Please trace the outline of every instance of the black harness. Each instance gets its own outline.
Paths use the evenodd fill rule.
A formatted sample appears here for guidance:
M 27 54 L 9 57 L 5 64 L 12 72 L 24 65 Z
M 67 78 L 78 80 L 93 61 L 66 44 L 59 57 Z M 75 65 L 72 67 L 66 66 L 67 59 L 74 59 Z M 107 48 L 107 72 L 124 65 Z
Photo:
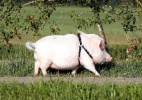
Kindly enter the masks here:
M 87 49 L 86 49 L 82 43 L 81 38 L 80 34 L 81 35 L 80 33 L 77 34 L 79 41 L 80 45 L 79 46 L 79 59 L 78 57 L 79 64 L 80 66 L 80 60 L 81 48 L 83 48 L 89 56 L 92 60 L 93 59 L 92 55 L 91 55 Z

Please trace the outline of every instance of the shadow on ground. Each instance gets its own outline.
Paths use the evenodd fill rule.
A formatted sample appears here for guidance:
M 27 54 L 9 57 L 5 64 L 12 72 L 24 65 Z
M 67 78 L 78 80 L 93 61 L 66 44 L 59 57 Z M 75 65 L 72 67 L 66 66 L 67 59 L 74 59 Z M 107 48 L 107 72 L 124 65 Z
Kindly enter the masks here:
M 106 70 L 106 71 L 110 70 L 110 69 L 115 67 L 116 65 L 116 63 L 114 62 L 108 62 L 110 63 L 105 63 L 101 65 L 97 64 L 98 65 L 94 65 L 96 66 L 96 69 L 100 74 L 101 70 Z M 58 73 L 59 74 L 64 75 L 71 74 L 72 70 L 57 70 L 50 68 L 47 69 L 48 74 L 52 74 L 53 75 Z M 80 74 L 86 72 L 84 71 L 89 71 L 82 66 L 79 66 L 81 67 L 77 70 L 77 74 Z

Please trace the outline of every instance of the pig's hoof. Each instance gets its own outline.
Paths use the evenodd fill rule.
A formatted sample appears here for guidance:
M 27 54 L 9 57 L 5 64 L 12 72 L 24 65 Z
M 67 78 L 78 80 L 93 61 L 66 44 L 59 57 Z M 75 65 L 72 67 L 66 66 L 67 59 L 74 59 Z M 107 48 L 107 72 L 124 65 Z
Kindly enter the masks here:
M 100 77 L 100 74 L 97 74 L 94 76 L 99 77 Z
M 35 73 L 32 75 L 35 77 L 38 75 Z
M 76 72 L 72 72 L 72 74 L 71 72 L 72 76 L 76 77 L 74 76 L 76 76 Z
M 36 77 L 35 73 L 34 75 L 33 73 L 33 77 Z
M 75 75 L 77 74 L 72 74 L 73 77 L 77 76 Z

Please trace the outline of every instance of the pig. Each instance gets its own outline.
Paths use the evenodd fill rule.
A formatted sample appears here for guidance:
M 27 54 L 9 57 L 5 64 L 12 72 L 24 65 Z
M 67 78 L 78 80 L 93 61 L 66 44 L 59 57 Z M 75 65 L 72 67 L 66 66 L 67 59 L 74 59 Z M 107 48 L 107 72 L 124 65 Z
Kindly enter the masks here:
M 42 73 L 44 76 L 47 74 L 46 69 L 50 67 L 54 69 L 63 70 L 72 70 L 72 74 L 74 77 L 80 65 L 84 66 L 87 69 L 92 72 L 97 76 L 101 76 L 100 75 L 95 68 L 95 64 L 101 64 L 105 62 L 110 62 L 112 59 L 112 57 L 106 52 L 104 43 L 104 39 L 95 34 L 87 34 L 81 31 L 78 31 L 78 34 L 80 34 L 80 42 L 78 36 L 74 34 L 58 35 L 53 35 L 44 37 L 41 39 L 40 39 L 34 43 L 30 42 L 26 42 L 25 44 L 28 49 L 34 51 L 35 65 L 34 72 L 34 76 L 36 76 L 38 74 L 39 68 L 41 69 Z M 84 46 L 85 48 L 85 49 L 83 48 Z M 80 52 L 79 50 L 80 47 Z M 85 50 L 86 48 L 86 52 Z

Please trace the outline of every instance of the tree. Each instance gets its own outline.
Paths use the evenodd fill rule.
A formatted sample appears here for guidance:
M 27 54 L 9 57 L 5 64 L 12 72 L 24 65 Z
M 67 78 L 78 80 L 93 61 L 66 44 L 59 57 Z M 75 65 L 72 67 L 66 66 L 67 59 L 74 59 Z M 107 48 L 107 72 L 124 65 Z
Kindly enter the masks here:
M 1 40 L 0 42 L 3 43 L 3 41 L 5 45 L 12 39 L 16 37 L 21 38 L 21 34 L 23 34 L 23 31 L 27 33 L 27 35 L 29 31 L 34 31 L 34 34 L 32 35 L 40 35 L 38 32 L 39 30 L 43 28 L 47 21 L 50 17 L 52 13 L 56 8 L 56 4 L 60 3 L 61 4 L 68 1 L 68 0 L 42 0 L 36 0 L 32 1 L 26 0 L 30 2 L 28 2 L 23 4 L 19 3 L 19 0 L 6 0 L 8 1 L 3 0 L 1 1 L 0 12 L 0 23 L 1 27 L 0 28 Z M 136 18 L 137 16 L 133 15 L 137 13 L 138 17 L 139 18 L 141 18 L 141 8 L 130 9 L 134 6 L 125 1 L 125 0 L 118 6 L 110 7 L 109 9 L 105 9 L 105 8 L 104 4 L 108 4 L 111 0 L 73 0 L 73 1 L 85 6 L 89 6 L 90 7 L 90 11 L 89 12 L 93 13 L 94 18 L 88 18 L 87 20 L 79 18 L 78 14 L 74 13 L 70 16 L 76 21 L 79 22 L 78 27 L 78 28 L 82 28 L 89 27 L 93 25 L 97 25 L 101 36 L 101 37 L 105 38 L 104 39 L 107 46 L 107 43 L 104 30 L 103 29 L 103 25 L 104 23 L 108 23 L 110 24 L 114 22 L 121 21 L 123 28 L 126 34 L 127 34 L 128 30 L 132 32 L 136 30 L 141 29 L 141 26 L 137 26 L 136 23 Z M 25 16 L 23 16 L 26 12 L 27 11 L 23 8 L 28 5 L 33 5 L 31 6 L 35 8 L 35 11 L 39 13 L 39 16 L 29 14 Z M 55 33 L 60 29 L 58 28 L 51 28 L 52 32 Z M 105 17 L 103 19 L 100 15 L 101 12 L 105 13 Z M 85 11 L 80 14 L 80 15 L 83 13 L 87 12 Z M 140 0 L 135 0 L 138 1 Z
M 47 21 L 50 17 L 52 13 L 55 9 L 55 3 L 51 2 L 47 0 L 43 1 L 44 0 L 37 0 L 26 2 L 28 3 L 20 4 L 22 3 L 18 1 L 20 0 L 2 0 L 0 3 L 0 36 L 0 48 L 1 48 L 6 45 L 8 45 L 10 40 L 16 37 L 20 38 L 19 39 L 23 38 L 20 35 L 26 33 L 27 35 L 29 31 L 34 31 L 34 34 L 32 35 L 41 35 L 38 32 L 39 30 L 43 28 Z M 26 15 L 27 10 L 26 12 L 25 7 L 28 5 L 32 5 L 32 7 L 36 10 L 34 11 L 39 14 L 36 15 L 32 14 L 28 14 Z
M 140 7 L 136 8 L 132 5 L 131 1 L 130 3 L 124 0 L 123 2 L 121 1 L 120 5 L 111 7 L 113 6 L 108 7 L 108 9 L 103 5 L 102 4 L 102 0 L 87 0 L 83 2 L 83 5 L 89 6 L 91 9 L 90 11 L 86 11 L 82 12 L 79 16 L 74 12 L 71 16 L 75 22 L 76 21 L 78 24 L 78 28 L 82 28 L 91 27 L 93 25 L 97 25 L 98 27 L 98 29 L 102 38 L 104 38 L 106 46 L 107 49 L 107 43 L 104 30 L 103 29 L 103 24 L 107 23 L 111 24 L 112 23 L 119 22 L 117 21 L 121 22 L 122 27 L 126 34 L 127 37 L 127 32 L 133 32 L 137 30 L 141 30 L 142 26 L 142 25 L 139 26 L 136 24 L 137 20 L 142 21 L 142 18 L 139 16 L 142 16 L 141 9 L 142 11 L 142 8 Z M 87 20 L 80 18 L 80 15 L 86 12 L 90 12 L 94 14 L 94 18 L 88 18 Z M 105 16 L 100 16 L 100 13 L 104 13 Z M 82 3 L 82 0 L 80 0 L 80 3 Z M 111 0 L 106 1 L 109 3 L 110 1 Z M 135 16 L 136 15 L 138 16 Z

